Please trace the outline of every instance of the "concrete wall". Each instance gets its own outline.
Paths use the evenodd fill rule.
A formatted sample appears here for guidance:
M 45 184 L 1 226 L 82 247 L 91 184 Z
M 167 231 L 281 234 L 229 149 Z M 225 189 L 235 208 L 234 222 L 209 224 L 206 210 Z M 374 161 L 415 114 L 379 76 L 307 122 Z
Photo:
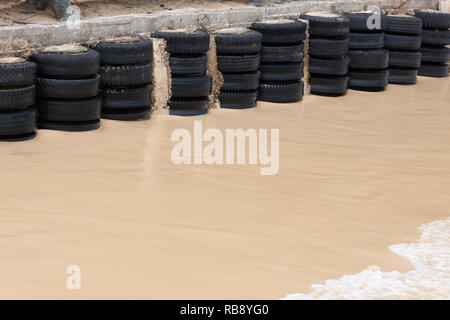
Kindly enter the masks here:
M 262 7 L 254 7 L 236 10 L 208 11 L 189 9 L 151 14 L 140 14 L 89 20 L 83 20 L 79 25 L 71 23 L 44 24 L 4 27 L 0 27 L 0 55 L 12 54 L 25 55 L 46 46 L 68 43 L 91 43 L 103 39 L 143 33 L 149 34 L 154 31 L 165 29 L 192 28 L 202 28 L 209 31 L 230 26 L 248 26 L 257 21 L 261 21 L 265 19 L 294 18 L 305 12 L 321 10 L 334 11 L 355 11 L 367 9 L 368 5 L 376 5 L 387 10 L 403 6 L 410 8 L 414 6 L 432 8 L 437 7 L 439 0 L 342 0 L 329 1 L 321 0 L 307 1 L 299 0 L 291 3 Z
M 378 1 L 368 0 L 362 0 L 358 2 L 363 2 L 368 4 L 377 3 L 381 3 L 381 7 L 397 7 L 402 5 L 407 8 L 438 8 L 439 1 L 449 1 L 447 0 L 401 0 L 397 1 L 385 0 Z M 304 2 L 308 0 L 291 0 L 291 2 Z M 354 2 L 356 1 L 350 0 L 342 0 L 337 2 Z M 329 0 L 315 0 L 318 2 L 323 1 L 321 2 L 326 2 Z

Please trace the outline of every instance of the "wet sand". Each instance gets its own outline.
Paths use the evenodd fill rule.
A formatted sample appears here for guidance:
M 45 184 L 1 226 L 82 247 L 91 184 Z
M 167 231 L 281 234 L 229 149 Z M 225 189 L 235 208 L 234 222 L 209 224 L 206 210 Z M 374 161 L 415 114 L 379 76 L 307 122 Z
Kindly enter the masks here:
M 300 103 L 286 105 L 259 103 L 257 108 L 243 111 L 215 110 L 204 117 L 182 118 L 159 115 L 150 121 L 133 123 L 103 121 L 102 130 L 86 133 L 69 133 L 41 131 L 35 141 L 0 145 L 0 173 L 2 184 L 0 200 L 0 298 L 48 298 L 227 299 L 279 299 L 290 293 L 309 293 L 311 284 L 359 272 L 371 265 L 377 265 L 384 271 L 406 272 L 412 268 L 411 262 L 387 249 L 389 245 L 417 242 L 420 225 L 449 217 L 450 189 L 450 79 L 419 78 L 417 86 L 390 85 L 385 93 L 350 92 L 347 96 L 339 98 L 308 96 Z M 259 176 L 259 166 L 175 166 L 170 162 L 171 134 L 175 128 L 193 128 L 193 120 L 203 120 L 203 128 L 280 128 L 280 172 L 274 176 Z M 66 267 L 79 264 L 82 272 L 82 289 L 77 291 L 66 290 Z

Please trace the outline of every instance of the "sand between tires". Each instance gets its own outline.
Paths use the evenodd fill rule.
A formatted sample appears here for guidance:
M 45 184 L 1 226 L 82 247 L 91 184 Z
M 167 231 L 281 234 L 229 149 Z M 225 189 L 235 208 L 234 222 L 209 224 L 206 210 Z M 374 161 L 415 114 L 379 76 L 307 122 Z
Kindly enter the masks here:
M 14 144 L 2 144 L 0 150 L 2 190 L 0 194 L 0 284 L 0 298 L 165 298 L 188 299 L 194 298 L 279 299 L 290 293 L 309 292 L 311 284 L 359 272 L 371 265 L 377 265 L 384 271 L 397 270 L 404 272 L 412 268 L 407 260 L 388 251 L 390 244 L 418 242 L 418 225 L 449 217 L 450 181 L 449 79 L 419 78 L 417 86 L 390 85 L 385 93 L 350 92 L 347 96 L 339 98 L 307 96 L 303 102 L 285 105 L 260 102 L 257 108 L 243 111 L 215 110 L 203 117 L 183 118 L 160 115 L 150 121 L 133 123 L 105 121 L 99 131 L 84 133 L 40 131 L 37 140 Z M 259 176 L 259 166 L 175 166 L 170 162 L 171 132 L 178 128 L 192 129 L 194 119 L 203 121 L 204 128 L 280 128 L 280 172 L 275 176 Z M 82 271 L 82 289 L 77 291 L 66 290 L 66 267 L 79 264 Z

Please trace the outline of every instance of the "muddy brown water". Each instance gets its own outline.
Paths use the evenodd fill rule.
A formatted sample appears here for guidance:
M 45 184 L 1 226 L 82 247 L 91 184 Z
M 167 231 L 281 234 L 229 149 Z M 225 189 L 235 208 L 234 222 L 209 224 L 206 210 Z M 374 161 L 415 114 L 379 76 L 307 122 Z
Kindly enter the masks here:
M 376 264 L 384 271 L 397 270 L 403 273 L 413 267 L 408 261 L 388 250 L 390 244 L 417 242 L 419 225 L 449 216 L 450 190 L 450 81 L 446 79 L 419 78 L 417 86 L 390 85 L 384 93 L 349 92 L 347 96 L 339 98 L 308 96 L 300 103 L 286 105 L 263 103 L 251 110 L 213 110 L 209 115 L 193 118 L 183 118 L 160 115 L 149 121 L 131 123 L 104 121 L 101 130 L 85 133 L 40 131 L 37 139 L 28 142 L 0 145 L 1 180 L 0 205 L 0 298 L 173 298 L 182 299 L 213 298 L 278 299 L 289 293 L 310 292 L 310 285 L 357 272 Z M 203 121 L 204 128 L 280 128 L 280 172 L 274 176 L 259 176 L 259 166 L 174 166 L 170 160 L 171 132 L 178 128 L 192 129 L 194 119 Z M 82 290 L 69 291 L 66 287 L 66 267 L 79 264 L 82 274 Z

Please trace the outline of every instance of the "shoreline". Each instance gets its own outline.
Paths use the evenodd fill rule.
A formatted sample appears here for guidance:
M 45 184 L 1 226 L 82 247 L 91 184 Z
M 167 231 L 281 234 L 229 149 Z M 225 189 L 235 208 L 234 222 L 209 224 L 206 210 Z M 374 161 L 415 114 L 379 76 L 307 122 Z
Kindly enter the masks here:
M 315 284 L 311 286 L 312 292 L 305 294 L 290 294 L 282 299 L 287 300 L 303 300 L 318 299 L 333 300 L 338 299 L 361 300 L 376 299 L 399 300 L 448 299 L 450 295 L 450 255 L 448 251 L 450 235 L 450 217 L 444 220 L 439 220 L 423 225 L 419 228 L 422 232 L 420 239 L 416 243 L 392 245 L 388 248 L 401 256 L 405 257 L 414 265 L 414 269 L 404 273 L 396 271 L 386 272 L 382 270 L 377 265 L 373 265 L 356 274 L 343 276 L 335 280 L 328 280 L 323 284 Z

